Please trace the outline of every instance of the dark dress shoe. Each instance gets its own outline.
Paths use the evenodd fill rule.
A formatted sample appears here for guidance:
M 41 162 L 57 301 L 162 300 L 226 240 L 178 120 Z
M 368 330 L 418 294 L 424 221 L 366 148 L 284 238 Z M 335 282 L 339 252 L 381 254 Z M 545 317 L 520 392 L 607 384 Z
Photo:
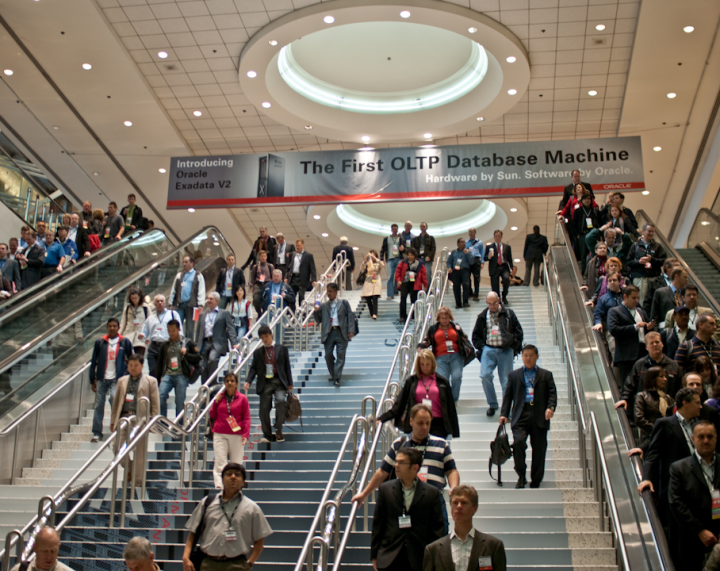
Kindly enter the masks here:
M 508 303 L 508 301 L 506 297 L 503 297 L 502 300 L 502 304 L 507 305 Z
M 492 408 L 488 408 L 487 412 L 486 413 L 487 416 L 490 417 L 494 416 L 495 412 L 496 409 Z
M 522 477 L 519 477 L 515 487 L 517 489 L 521 489 L 525 488 L 527 484 L 527 480 L 524 476 L 520 476 Z
M 540 483 L 531 482 L 530 484 L 530 488 L 538 488 L 540 487 Z

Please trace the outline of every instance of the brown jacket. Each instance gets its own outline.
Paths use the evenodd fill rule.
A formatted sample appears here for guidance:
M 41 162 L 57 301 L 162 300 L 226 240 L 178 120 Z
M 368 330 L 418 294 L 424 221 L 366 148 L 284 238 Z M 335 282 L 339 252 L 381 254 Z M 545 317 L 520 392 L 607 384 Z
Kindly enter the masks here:
M 150 400 L 150 417 L 157 416 L 160 412 L 160 407 L 158 381 L 153 377 L 143 374 L 140 378 L 138 386 L 137 394 L 135 398 L 138 403 L 142 397 L 148 397 Z M 129 380 L 129 374 L 120 378 L 117 382 L 115 395 L 113 401 L 111 416 L 111 427 L 116 428 L 120 419 Z M 145 404 L 138 404 L 137 412 L 143 415 L 146 413 L 145 408 Z
M 638 428 L 647 437 L 651 434 L 656 420 L 662 417 L 659 405 L 659 394 L 654 390 L 652 391 L 642 391 L 636 395 L 634 412 L 635 416 L 635 423 Z M 664 395 L 669 408 L 673 408 L 674 400 L 670 395 Z

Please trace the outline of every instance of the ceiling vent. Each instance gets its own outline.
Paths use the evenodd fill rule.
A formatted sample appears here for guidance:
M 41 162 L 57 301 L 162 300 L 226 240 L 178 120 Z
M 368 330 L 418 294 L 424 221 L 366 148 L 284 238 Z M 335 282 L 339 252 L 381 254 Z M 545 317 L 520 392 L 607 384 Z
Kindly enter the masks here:
M 177 71 L 178 69 L 177 65 L 175 64 L 165 64 L 164 67 L 167 71 Z
M 593 38 L 592 41 L 592 45 L 596 46 L 605 45 L 606 45 L 607 41 L 607 39 L 605 38 Z

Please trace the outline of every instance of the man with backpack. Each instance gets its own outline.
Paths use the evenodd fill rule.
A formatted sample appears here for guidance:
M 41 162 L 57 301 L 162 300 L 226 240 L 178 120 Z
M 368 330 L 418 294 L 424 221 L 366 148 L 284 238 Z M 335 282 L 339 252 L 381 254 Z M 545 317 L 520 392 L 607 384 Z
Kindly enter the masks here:
M 327 296 L 328 300 L 320 305 L 316 304 L 314 314 L 315 323 L 321 323 L 321 339 L 324 345 L 326 362 L 330 376 L 329 381 L 339 388 L 345 360 L 345 355 L 348 343 L 356 335 L 355 316 L 347 300 L 338 299 L 338 285 L 330 282 L 327 286 Z M 334 353 L 337 348 L 337 359 Z
M 160 379 L 159 391 L 160 405 L 160 414 L 167 417 L 167 401 L 171 391 L 175 390 L 175 405 L 176 417 L 184 410 L 185 397 L 188 384 L 196 380 L 200 369 L 201 356 L 195 342 L 181 336 L 179 321 L 173 319 L 166 324 L 169 339 L 161 344 L 159 348 L 155 373 L 156 379 Z

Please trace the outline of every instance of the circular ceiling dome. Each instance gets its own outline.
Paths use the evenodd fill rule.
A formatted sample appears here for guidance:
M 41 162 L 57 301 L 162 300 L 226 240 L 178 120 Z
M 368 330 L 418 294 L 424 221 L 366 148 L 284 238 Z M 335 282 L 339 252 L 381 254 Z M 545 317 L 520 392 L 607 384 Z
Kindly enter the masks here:
M 350 24 L 322 30 L 304 37 L 282 48 L 278 57 L 278 67 L 283 80 L 297 93 L 322 105 L 339 108 L 352 112 L 384 114 L 413 112 L 440 106 L 456 100 L 476 88 L 487 74 L 488 59 L 484 48 L 474 41 L 450 31 L 421 24 L 406 22 L 374 22 Z M 423 61 L 423 74 L 417 74 L 416 61 Z M 416 46 L 412 51 L 406 46 Z
M 451 3 L 434 0 L 412 0 L 401 3 L 378 0 L 333 0 L 293 11 L 275 20 L 256 33 L 240 55 L 239 79 L 243 93 L 261 112 L 277 122 L 302 132 L 311 127 L 315 136 L 373 144 L 443 138 L 477 129 L 477 116 L 489 121 L 503 115 L 521 100 L 529 85 L 530 69 L 527 53 L 518 38 L 500 23 L 480 13 Z

